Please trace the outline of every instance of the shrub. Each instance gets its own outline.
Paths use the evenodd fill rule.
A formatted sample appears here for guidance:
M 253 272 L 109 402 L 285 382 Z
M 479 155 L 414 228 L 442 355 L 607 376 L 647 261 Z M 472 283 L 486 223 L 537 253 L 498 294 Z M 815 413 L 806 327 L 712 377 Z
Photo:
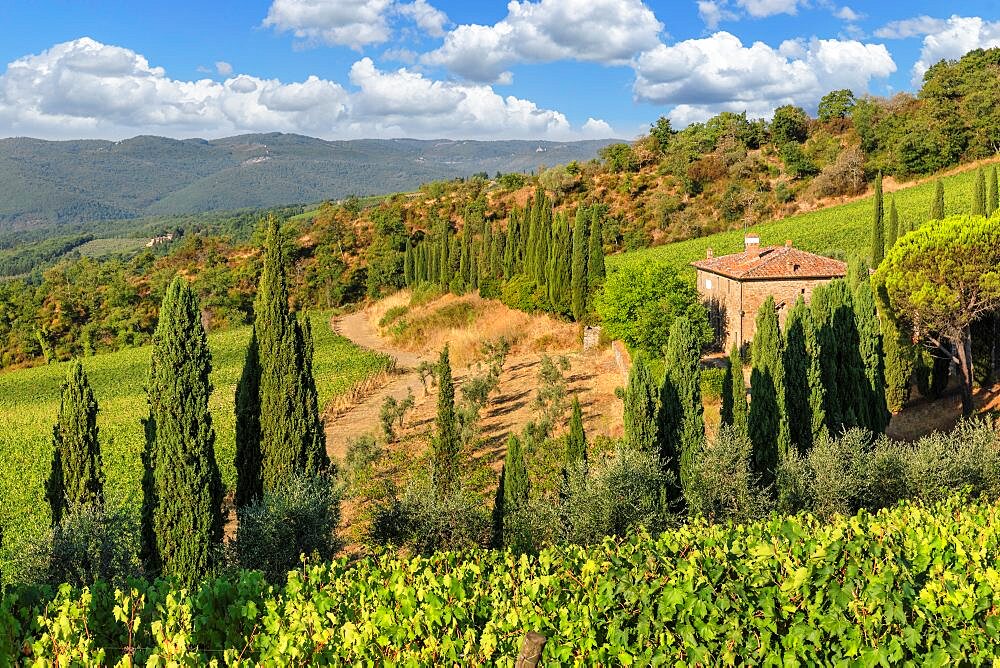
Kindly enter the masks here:
M 24 573 L 30 583 L 58 585 L 64 583 L 79 587 L 94 585 L 98 580 L 121 585 L 130 578 L 142 576 L 142 568 L 138 557 L 140 531 L 137 517 L 123 510 L 108 510 L 98 506 L 81 506 L 68 513 L 26 556 L 30 566 Z
M 424 282 L 416 284 L 412 289 L 409 306 L 415 308 L 426 304 L 440 297 L 443 293 L 439 287 L 435 284 L 430 282 Z
M 821 197 L 856 194 L 864 191 L 866 186 L 864 165 L 865 161 L 863 153 L 858 148 L 848 148 L 839 154 L 835 162 L 826 166 L 812 182 L 811 187 L 815 195 Z
M 723 388 L 726 377 L 726 369 L 722 367 L 717 368 L 703 369 L 700 374 L 701 380 L 701 391 L 702 399 L 708 402 L 720 401 L 722 396 Z
M 392 324 L 401 317 L 405 315 L 409 311 L 409 307 L 400 305 L 402 306 L 397 306 L 389 308 L 378 323 L 380 328 L 384 328 Z
M 664 262 L 642 262 L 638 263 L 622 263 L 609 273 L 602 291 L 595 298 L 595 308 L 609 336 L 623 340 L 631 349 L 641 349 L 656 357 L 662 355 L 662 347 L 666 344 L 670 328 L 676 318 L 686 316 L 701 334 L 705 346 L 715 338 L 705 307 L 701 304 L 697 291 L 690 281 L 680 276 L 674 267 Z
M 760 489 L 759 481 L 749 465 L 752 445 L 746 436 L 740 436 L 730 425 L 723 425 L 713 439 L 707 440 L 692 459 L 688 472 L 684 493 L 690 516 L 701 517 L 713 522 L 731 520 L 742 524 L 763 517 L 769 512 L 771 505 L 769 496 Z
M 480 496 L 460 485 L 454 485 L 452 490 L 444 495 L 438 492 L 429 476 L 423 475 L 416 478 L 408 485 L 401 497 L 394 496 L 374 510 L 367 538 L 375 544 L 404 547 L 420 554 L 429 554 L 441 550 L 453 550 L 488 546 L 491 538 L 491 518 L 486 505 Z
M 562 519 L 562 540 L 579 544 L 597 543 L 606 536 L 626 536 L 642 527 L 654 532 L 660 531 L 672 521 L 663 493 L 667 485 L 673 483 L 661 468 L 658 454 L 627 447 L 619 447 L 613 452 L 585 466 L 581 464 L 570 468 L 562 489 L 563 502 L 560 508 Z
M 527 182 L 527 178 L 524 174 L 516 173 L 508 173 L 500 176 L 498 183 L 501 188 L 510 191 L 517 190 L 525 186 Z
M 236 562 L 242 568 L 262 571 L 269 582 L 278 583 L 284 581 L 289 570 L 295 569 L 303 555 L 315 560 L 329 560 L 339 547 L 335 533 L 340 521 L 339 492 L 330 476 L 320 474 L 316 476 L 293 476 L 282 487 L 266 492 L 260 501 L 241 510 L 234 548 Z
M 790 142 L 782 146 L 779 153 L 788 173 L 793 177 L 797 179 L 817 174 L 819 171 L 815 164 L 808 158 L 798 143 Z
M 823 437 L 805 457 L 799 457 L 792 453 L 783 459 L 778 470 L 779 512 L 790 513 L 806 510 L 826 519 L 836 514 L 851 514 L 862 508 L 872 511 L 892 506 L 903 500 L 916 500 L 928 503 L 938 502 L 961 490 L 972 497 L 997 498 L 1000 494 L 1000 434 L 995 426 L 985 420 L 965 420 L 948 434 L 934 433 L 911 444 L 892 441 L 883 436 L 873 444 L 870 432 L 853 428 L 837 438 Z
M 510 308 L 530 313 L 544 310 L 547 298 L 539 288 L 536 283 L 526 276 L 519 275 L 514 277 L 503 286 L 500 296 L 501 302 Z

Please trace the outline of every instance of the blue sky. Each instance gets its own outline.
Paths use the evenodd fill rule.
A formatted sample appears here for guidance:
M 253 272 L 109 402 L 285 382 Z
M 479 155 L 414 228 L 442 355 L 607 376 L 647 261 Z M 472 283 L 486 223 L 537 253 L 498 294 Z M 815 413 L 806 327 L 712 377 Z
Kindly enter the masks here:
M 331 138 L 377 137 L 538 138 L 634 137 L 662 114 L 680 126 L 728 109 L 766 117 L 780 104 L 795 103 L 812 110 L 823 92 L 844 87 L 881 96 L 916 89 L 922 70 L 942 58 L 955 58 L 971 48 L 1000 46 L 1000 5 L 996 1 L 936 2 L 842 2 L 831 0 L 529 0 L 513 2 L 434 0 L 287 0 L 153 3 L 87 0 L 34 0 L 0 5 L 0 136 L 121 138 L 145 133 L 181 137 L 216 137 L 244 132 L 287 131 Z

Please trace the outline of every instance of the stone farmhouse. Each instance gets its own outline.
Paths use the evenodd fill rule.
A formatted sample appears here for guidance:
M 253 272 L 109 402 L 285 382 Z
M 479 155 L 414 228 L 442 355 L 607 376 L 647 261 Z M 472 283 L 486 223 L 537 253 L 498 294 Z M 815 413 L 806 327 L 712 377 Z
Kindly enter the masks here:
M 711 320 L 719 341 L 724 344 L 724 350 L 728 350 L 734 345 L 742 346 L 753 339 L 758 310 L 769 295 L 775 299 L 781 326 L 800 294 L 808 302 L 815 287 L 846 275 L 846 263 L 794 248 L 790 240 L 783 246 L 761 246 L 757 235 L 746 235 L 744 252 L 714 258 L 712 248 L 707 249 L 707 258 L 690 263 L 697 269 L 697 289 L 709 308 Z

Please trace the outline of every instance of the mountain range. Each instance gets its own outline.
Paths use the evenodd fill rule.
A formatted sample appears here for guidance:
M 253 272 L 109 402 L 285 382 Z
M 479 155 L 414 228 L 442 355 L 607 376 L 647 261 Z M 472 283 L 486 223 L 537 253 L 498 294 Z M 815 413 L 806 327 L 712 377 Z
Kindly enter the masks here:
M 200 212 L 299 203 L 411 190 L 426 182 L 486 172 L 530 172 L 541 167 L 594 158 L 600 149 L 615 140 L 593 140 L 572 142 L 419 140 L 405 139 L 329 141 L 295 134 L 272 133 L 243 135 L 213 140 L 141 136 L 119 141 L 89 140 L 50 141 L 28 138 L 0 138 L 0 229 L 29 228 L 33 226 Z

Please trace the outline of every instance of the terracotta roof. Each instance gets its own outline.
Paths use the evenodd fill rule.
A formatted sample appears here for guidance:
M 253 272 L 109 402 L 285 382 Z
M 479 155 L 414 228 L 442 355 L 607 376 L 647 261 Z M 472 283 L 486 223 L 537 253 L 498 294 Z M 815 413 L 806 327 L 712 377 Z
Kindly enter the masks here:
M 844 262 L 811 253 L 787 245 L 763 247 L 753 246 L 740 253 L 696 261 L 691 263 L 696 268 L 738 280 L 754 280 L 808 278 L 835 278 L 845 276 L 847 268 Z

